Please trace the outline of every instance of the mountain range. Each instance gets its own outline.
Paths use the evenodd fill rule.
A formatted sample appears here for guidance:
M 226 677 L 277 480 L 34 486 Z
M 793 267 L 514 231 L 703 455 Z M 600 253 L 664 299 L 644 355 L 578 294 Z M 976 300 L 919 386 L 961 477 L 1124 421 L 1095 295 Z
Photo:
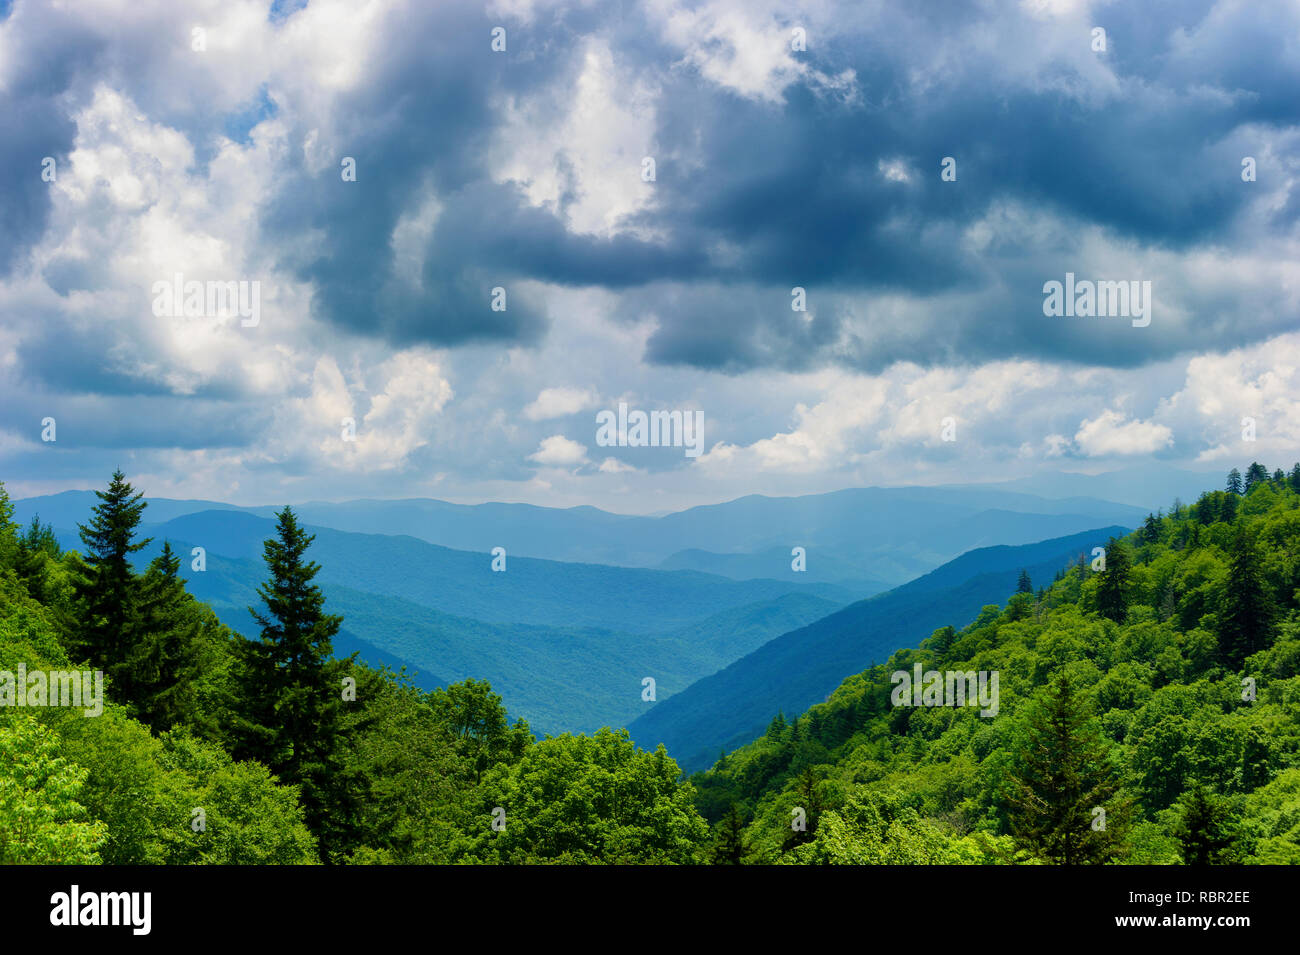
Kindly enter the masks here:
M 345 616 L 335 652 L 409 670 L 426 689 L 469 677 L 488 679 L 514 712 L 545 734 L 628 725 L 647 746 L 662 741 L 692 769 L 723 746 L 752 738 L 753 727 L 781 707 L 793 712 L 819 700 L 839 679 L 911 641 L 969 609 L 1006 599 L 1020 566 L 1046 567 L 1073 536 L 1093 528 L 1137 525 L 1144 511 L 1084 496 L 1056 500 L 1001 489 L 864 488 L 793 498 L 752 496 L 657 517 L 620 516 L 591 507 L 558 509 L 519 504 L 461 505 L 429 500 L 295 504 L 299 517 L 317 537 L 311 549 L 330 611 Z M 265 577 L 261 543 L 273 534 L 275 507 L 238 507 L 217 502 L 149 499 L 141 534 L 155 540 L 138 558 L 147 562 L 167 540 L 187 558 L 181 567 L 192 592 L 238 632 L 252 634 L 256 587 Z M 25 523 L 37 514 L 55 527 L 64 548 L 80 547 L 75 530 L 97 501 L 92 491 L 17 500 L 15 518 Z M 188 556 L 196 546 L 206 550 L 206 570 L 193 571 Z M 802 661 L 790 650 L 811 639 L 817 660 Z M 851 630 L 862 614 L 873 630 L 868 640 Z M 792 569 L 793 548 L 806 550 L 806 571 Z M 505 571 L 492 571 L 494 547 L 505 548 Z M 642 699 L 645 677 L 654 679 L 654 699 Z
M 976 618 L 985 606 L 1002 604 L 1015 591 L 1021 569 L 1028 570 L 1032 581 L 1049 584 L 1057 573 L 1113 536 L 1126 535 L 1128 528 L 1113 526 L 1027 545 L 980 548 L 889 592 L 853 604 L 797 630 L 782 635 L 650 709 L 627 727 L 633 739 L 645 748 L 664 743 L 687 772 L 711 766 L 721 750 L 730 750 L 759 736 L 775 712 L 796 715 L 824 699 L 849 674 L 861 672 L 902 647 L 915 646 L 941 626 L 961 626 Z

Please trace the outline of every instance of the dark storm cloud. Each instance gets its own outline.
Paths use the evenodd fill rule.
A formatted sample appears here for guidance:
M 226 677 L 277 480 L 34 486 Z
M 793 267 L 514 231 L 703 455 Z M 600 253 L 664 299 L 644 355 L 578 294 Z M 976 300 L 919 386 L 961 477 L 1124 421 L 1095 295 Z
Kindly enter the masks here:
M 806 62 L 826 75 L 856 71 L 855 99 L 802 81 L 789 85 L 780 104 L 741 97 L 677 63 L 680 53 L 656 42 L 654 24 L 544 20 L 510 32 L 510 53 L 487 51 L 487 23 L 478 14 L 444 6 L 395 39 L 366 88 L 343 106 L 362 181 L 342 185 L 334 168 L 313 179 L 300 172 L 281 188 L 268 233 L 285 248 L 302 229 L 322 229 L 326 243 L 298 272 L 316 283 L 321 314 L 344 326 L 399 342 L 536 341 L 547 321 L 528 297 L 514 297 L 506 314 L 487 311 L 489 288 L 524 279 L 619 290 L 622 317 L 656 317 L 647 360 L 737 371 L 760 366 L 795 368 L 836 360 L 873 371 L 901 358 L 927 363 L 1017 355 L 1129 365 L 1196 348 L 1235 345 L 1275 332 L 1295 319 L 1266 289 L 1253 296 L 1252 313 L 1228 328 L 1212 320 L 1154 327 L 1141 336 L 1117 337 L 1118 327 L 1044 321 L 1041 283 L 1085 266 L 1076 245 L 1028 247 L 994 261 L 961 245 L 964 230 L 1002 202 L 1056 217 L 1076 233 L 1092 225 L 1138 247 L 1179 251 L 1237 243 L 1232 224 L 1257 193 L 1242 187 L 1239 163 L 1250 123 L 1290 130 L 1300 121 L 1295 53 L 1277 36 L 1294 18 L 1276 10 L 1234 13 L 1202 37 L 1205 3 L 1104 10 L 1115 89 L 1063 58 L 1020 83 L 978 56 L 951 64 L 919 87 L 910 80 L 931 46 L 954 44 L 973 31 L 1005 29 L 1007 45 L 996 54 L 1012 61 L 1051 27 L 1002 10 L 1000 24 L 971 4 L 916 11 L 892 10 L 868 29 L 852 26 L 810 51 Z M 494 96 L 574 83 L 582 28 L 613 36 L 618 63 L 662 83 L 655 137 L 661 151 L 653 208 L 631 221 L 664 240 L 602 239 L 569 232 L 554 209 L 529 207 L 521 191 L 488 181 L 488 143 L 495 124 Z M 444 209 L 426 248 L 422 290 L 393 281 L 389 236 L 425 183 L 436 191 Z M 865 312 L 890 293 L 923 303 L 954 294 L 971 296 L 963 308 L 894 325 L 883 315 L 867 329 L 845 322 L 852 300 Z M 839 303 L 806 323 L 760 301 L 798 284 Z M 958 183 L 940 182 L 939 162 L 946 155 L 958 159 Z M 880 167 L 898 161 L 910 181 L 890 181 Z M 1281 232 L 1295 226 L 1293 205 L 1272 223 Z M 1189 46 L 1205 47 L 1208 73 L 1199 72 Z M 1261 161 L 1261 178 L 1284 172 Z
M 1017 6 L 952 3 L 842 9 L 796 58 L 811 72 L 781 87 L 776 100 L 743 96 L 705 76 L 640 5 L 538 10 L 530 22 L 489 19 L 477 3 L 414 5 L 388 17 L 360 84 L 334 101 L 330 117 L 312 117 L 275 83 L 231 115 L 167 90 L 168 63 L 139 31 L 107 49 L 64 16 L 31 37 L 0 116 L 1 271 L 11 266 L 42 231 L 49 201 L 38 175 L 40 157 L 69 148 L 72 128 L 53 102 L 75 69 L 135 80 L 131 95 L 151 114 L 186 131 L 204 162 L 215 135 L 265 113 L 288 125 L 291 148 L 262 213 L 262 255 L 314 286 L 313 311 L 339 327 L 395 344 L 537 343 L 549 324 L 535 282 L 617 291 L 617 318 L 655 318 L 645 360 L 738 372 L 757 367 L 806 368 L 833 362 L 873 371 L 901 359 L 927 364 L 1018 356 L 1130 366 L 1187 351 L 1244 345 L 1296 324 L 1292 304 L 1279 288 L 1191 290 L 1181 273 L 1088 275 L 1080 238 L 1094 227 L 1113 243 L 1180 256 L 1208 247 L 1244 255 L 1295 232 L 1294 197 L 1259 221 L 1273 236 L 1239 226 L 1248 204 L 1295 172 L 1291 156 L 1267 154 L 1267 141 L 1300 127 L 1296 7 L 1283 3 L 1218 8 L 1202 1 L 1099 6 L 1091 16 L 1108 30 L 1107 53 L 1089 52 L 1088 20 L 1035 20 Z M 592 35 L 607 39 L 619 72 L 657 87 L 654 203 L 625 224 L 636 229 L 607 238 L 572 232 L 563 219 L 563 206 L 584 188 L 575 176 L 558 208 L 532 206 L 521 189 L 491 179 L 504 101 L 529 98 L 541 123 L 563 121 Z M 1156 280 L 1157 309 L 1151 327 L 1127 334 L 1118 323 L 1052 321 L 1042 316 L 1042 284 L 1069 271 L 1082 277 Z M 440 206 L 417 283 L 398 273 L 391 236 L 428 190 Z M 965 241 L 972 225 L 1006 207 L 1057 223 L 1065 236 L 997 235 L 988 248 Z M 96 283 L 94 263 L 55 259 L 44 276 L 62 294 Z M 319 123 L 337 154 L 310 168 L 301 146 Z M 789 288 L 799 285 L 819 304 L 810 318 L 789 312 Z M 1241 183 L 1241 155 L 1257 155 L 1260 182 Z M 508 52 L 490 51 L 490 29 L 507 26 Z M 943 156 L 957 158 L 958 182 L 939 180 Z M 341 181 L 338 160 L 356 159 L 358 182 Z M 490 310 L 491 289 L 507 288 L 508 310 Z M 272 17 L 282 30 L 297 17 L 286 4 Z M 909 177 L 897 182 L 881 172 L 894 163 Z M 851 70 L 851 85 L 825 81 Z
M 6 5 L 0 12 L 0 29 L 11 35 L 5 49 L 12 60 L 4 65 L 8 83 L 0 83 L 0 280 L 11 274 L 29 249 L 44 233 L 50 208 L 50 183 L 42 178 L 46 156 L 55 160 L 55 174 L 65 163 L 76 130 L 58 98 L 69 88 L 76 65 L 96 56 L 102 43 L 83 27 L 73 23 L 58 33 L 27 29 L 31 12 L 23 5 L 16 11 Z

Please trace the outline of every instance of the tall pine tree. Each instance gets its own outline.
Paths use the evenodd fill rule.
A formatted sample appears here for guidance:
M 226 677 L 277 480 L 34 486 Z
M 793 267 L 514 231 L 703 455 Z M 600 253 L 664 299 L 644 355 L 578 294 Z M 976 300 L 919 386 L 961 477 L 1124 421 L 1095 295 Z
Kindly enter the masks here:
M 1252 489 L 1260 484 L 1267 482 L 1269 478 L 1269 473 L 1266 467 L 1258 462 L 1252 462 L 1247 470 L 1244 481 L 1244 490 L 1247 495 Z
M 135 622 L 139 583 L 131 563 L 131 556 L 145 547 L 151 539 L 136 541 L 135 534 L 146 506 L 142 493 L 136 493 L 119 468 L 112 476 L 107 490 L 94 492 L 101 502 L 94 507 L 89 525 L 79 525 L 80 537 L 85 547 L 83 572 L 76 584 L 79 621 L 76 630 L 74 652 L 85 655 L 93 667 L 104 670 L 120 693 L 129 700 L 133 690 L 132 672 L 128 660 L 138 636 Z
M 1239 670 L 1249 656 L 1268 646 L 1274 614 L 1274 609 L 1260 566 L 1260 558 L 1253 538 L 1244 526 L 1239 526 L 1234 537 L 1227 580 L 1219 614 L 1219 642 L 1221 658 L 1230 670 Z
M 1230 864 L 1238 861 L 1238 842 L 1239 820 L 1229 800 L 1211 793 L 1203 784 L 1196 784 L 1181 799 L 1181 815 L 1175 832 L 1185 865 L 1213 865 Z
M 712 854 L 712 862 L 716 865 L 741 865 L 749 854 L 750 848 L 745 839 L 745 822 L 735 803 L 731 803 L 727 814 L 718 822 Z
M 209 662 L 201 652 L 205 626 L 216 624 L 211 614 L 186 591 L 184 581 L 179 575 L 180 559 L 165 541 L 163 550 L 140 579 L 134 624 L 138 637 L 128 657 L 133 683 L 132 709 L 137 718 L 157 731 L 166 730 L 179 723 L 197 727 L 204 719 L 194 693 L 194 687 L 204 664 Z
M 1097 589 L 1097 610 L 1104 616 L 1118 623 L 1123 623 L 1126 617 L 1131 587 L 1131 561 L 1125 546 L 1115 538 L 1111 538 L 1107 543 L 1105 554 L 1106 560 L 1105 570 L 1100 574 Z
M 1048 687 L 1044 697 L 1031 706 L 1022 746 L 1011 773 L 1008 801 L 1011 809 L 1011 829 L 1017 843 L 1045 861 L 1061 864 L 1100 864 L 1115 858 L 1120 852 L 1130 804 L 1120 797 L 1118 777 L 1107 758 L 1107 749 L 1099 733 L 1091 726 L 1087 706 L 1064 674 Z
M 332 659 L 332 641 L 340 629 L 343 617 L 324 613 L 324 594 L 312 581 L 321 567 L 304 556 L 314 539 L 300 527 L 291 508 L 286 506 L 278 515 L 276 535 L 264 542 L 264 558 L 270 577 L 257 591 L 267 606 L 265 612 L 249 608 L 261 630 L 260 639 L 241 641 L 239 654 L 243 662 L 243 702 L 237 706 L 235 725 L 239 754 L 262 761 L 285 782 L 299 784 L 306 820 L 321 841 L 322 856 L 328 856 L 335 843 L 330 834 L 346 822 L 341 816 L 340 729 L 344 664 Z

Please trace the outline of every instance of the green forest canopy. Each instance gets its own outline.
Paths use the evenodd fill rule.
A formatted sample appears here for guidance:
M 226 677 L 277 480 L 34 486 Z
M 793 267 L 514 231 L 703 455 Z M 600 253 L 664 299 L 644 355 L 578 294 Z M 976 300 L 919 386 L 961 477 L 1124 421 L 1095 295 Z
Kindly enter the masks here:
M 108 702 L 96 718 L 75 707 L 0 705 L 0 863 L 235 863 L 1300 863 L 1300 464 L 1287 474 L 1254 464 L 1189 506 L 1178 502 L 1126 538 L 1107 542 L 1104 569 L 1085 555 L 1045 587 L 1023 578 L 1005 606 L 990 606 L 959 630 L 959 620 L 842 684 L 827 701 L 791 718 L 776 713 L 765 735 L 686 781 L 664 748 L 641 752 L 621 730 L 536 739 L 485 682 L 471 680 L 423 693 L 403 674 L 332 655 L 341 619 L 328 613 L 309 555 L 311 540 L 287 506 L 265 548 L 267 575 L 246 636 L 234 632 L 185 590 L 180 557 L 167 548 L 140 573 L 133 564 L 144 501 L 119 471 L 82 527 L 82 550 L 62 552 L 50 526 L 14 526 L 10 501 L 0 484 L 0 672 L 96 669 L 105 673 Z M 922 670 L 997 672 L 1000 697 L 996 718 L 965 706 L 891 706 L 892 672 Z

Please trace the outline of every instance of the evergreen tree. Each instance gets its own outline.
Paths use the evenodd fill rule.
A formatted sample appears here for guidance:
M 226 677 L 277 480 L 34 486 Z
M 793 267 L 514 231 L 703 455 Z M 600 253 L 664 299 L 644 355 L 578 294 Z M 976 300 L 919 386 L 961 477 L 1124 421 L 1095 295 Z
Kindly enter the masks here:
M 2 482 L 0 482 L 0 569 L 13 566 L 16 558 L 19 544 L 17 533 L 18 525 L 13 522 L 14 507 Z
M 716 865 L 742 865 L 750 850 L 744 835 L 745 823 L 735 803 L 731 803 L 726 816 L 718 823 L 711 861 Z
M 1170 581 L 1163 589 L 1162 595 L 1158 605 L 1157 614 L 1158 620 L 1162 622 L 1172 618 L 1177 608 L 1177 597 L 1174 584 Z
M 1239 495 L 1243 493 L 1243 485 L 1241 473 L 1235 466 L 1228 474 L 1226 486 L 1226 491 L 1233 494 Z
M 1272 602 L 1260 568 L 1260 561 L 1253 537 L 1245 527 L 1239 527 L 1234 537 L 1227 580 L 1221 604 L 1219 642 L 1221 659 L 1230 670 L 1239 670 L 1249 656 L 1267 647 L 1274 613 Z
M 817 826 L 823 808 L 821 798 L 818 791 L 820 780 L 812 767 L 806 766 L 799 775 L 796 790 L 797 807 L 804 811 L 805 828 L 801 830 L 792 828 L 782 846 L 782 851 L 787 851 L 799 845 L 812 841 L 816 834 Z M 793 824 L 793 814 L 791 820 Z
M 1017 589 L 1017 593 L 1033 593 L 1033 588 L 1030 576 L 1027 569 L 1022 568 L 1019 574 Z
M 89 525 L 79 525 L 80 537 L 85 547 L 84 571 L 76 585 L 79 619 L 75 651 L 84 653 L 92 666 L 104 670 L 124 697 L 132 698 L 132 675 L 127 661 L 137 638 L 134 622 L 139 585 L 131 564 L 131 555 L 143 549 L 152 539 L 135 541 L 135 533 L 146 506 L 142 494 L 134 491 L 120 469 L 113 474 L 107 491 L 95 491 L 100 503 L 94 507 Z
M 928 643 L 941 660 L 948 652 L 956 638 L 956 632 L 954 627 L 947 625 L 933 632 Z
M 343 617 L 324 613 L 324 594 L 311 582 L 321 567 L 303 558 L 314 538 L 300 528 L 290 506 L 278 513 L 276 535 L 264 542 L 264 557 L 270 576 L 257 590 L 267 607 L 266 613 L 248 608 L 261 629 L 260 639 L 240 641 L 245 697 L 235 720 L 239 755 L 261 760 L 284 781 L 300 785 L 306 822 L 320 840 L 322 856 L 329 859 L 335 841 L 329 832 L 345 824 L 338 801 L 343 797 L 334 783 L 340 782 L 339 758 L 343 666 L 332 658 L 332 640 L 339 630 Z
M 1300 461 L 1294 464 L 1289 476 L 1289 483 L 1292 490 L 1300 494 Z
M 1250 493 L 1252 489 L 1262 483 L 1267 482 L 1269 475 L 1266 467 L 1258 462 L 1252 462 L 1247 470 L 1244 481 L 1244 490 L 1246 494 Z
M 192 692 L 205 660 L 201 652 L 205 624 L 212 620 L 186 590 L 184 580 L 179 577 L 180 559 L 165 541 L 162 553 L 154 560 L 140 580 L 134 627 L 139 637 L 128 658 L 133 680 L 133 713 L 156 731 L 168 730 L 177 724 L 196 726 L 203 721 Z
M 1100 734 L 1091 726 L 1086 706 L 1066 675 L 1061 675 L 1030 709 L 1023 743 L 1011 773 L 1009 799 L 1012 833 L 1017 843 L 1045 861 L 1062 864 L 1100 864 L 1115 858 L 1121 850 L 1129 803 L 1119 797 L 1119 784 Z M 1104 828 L 1097 828 L 1097 809 L 1105 810 Z
M 1280 489 L 1286 485 L 1286 474 L 1280 467 L 1273 472 L 1271 479 L 1272 484 L 1275 488 Z
M 40 524 L 39 516 L 34 516 L 32 521 L 17 540 L 17 549 L 14 565 L 15 572 L 33 598 L 44 602 L 47 596 L 44 589 L 46 560 L 58 560 L 60 553 L 59 543 L 52 526 Z
M 767 738 L 776 740 L 780 740 L 785 733 L 787 726 L 786 721 L 782 712 L 778 712 L 769 725 L 766 732 Z
M 1203 784 L 1198 784 L 1186 793 L 1182 801 L 1182 812 L 1176 832 L 1184 862 L 1188 865 L 1212 865 L 1231 864 L 1238 861 L 1238 819 L 1229 801 L 1208 791 Z
M 1113 537 L 1108 542 L 1106 548 L 1106 568 L 1100 575 L 1097 590 L 1097 601 L 1098 611 L 1104 616 L 1118 623 L 1123 623 L 1126 617 L 1131 587 L 1131 563 L 1126 546 Z
M 1218 520 L 1221 507 L 1215 492 L 1205 492 L 1198 499 L 1195 505 L 1196 519 L 1199 525 L 1207 526 Z M 1229 499 L 1236 500 L 1231 495 Z
M 1147 543 L 1155 543 L 1159 541 L 1160 533 L 1160 524 L 1158 518 L 1154 515 L 1149 513 L 1144 523 L 1142 535 L 1143 540 Z

